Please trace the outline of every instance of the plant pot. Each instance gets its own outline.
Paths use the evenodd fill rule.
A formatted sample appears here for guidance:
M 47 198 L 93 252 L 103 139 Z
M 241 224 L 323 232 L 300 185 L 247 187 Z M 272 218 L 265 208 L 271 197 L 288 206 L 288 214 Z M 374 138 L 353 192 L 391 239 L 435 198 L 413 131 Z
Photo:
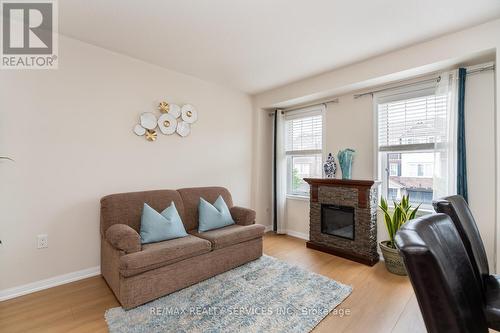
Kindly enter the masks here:
M 389 241 L 383 241 L 379 243 L 379 245 L 381 250 L 384 258 L 385 265 L 388 271 L 394 274 L 405 276 L 407 273 L 404 265 L 403 258 L 399 255 L 398 250 L 388 246 Z

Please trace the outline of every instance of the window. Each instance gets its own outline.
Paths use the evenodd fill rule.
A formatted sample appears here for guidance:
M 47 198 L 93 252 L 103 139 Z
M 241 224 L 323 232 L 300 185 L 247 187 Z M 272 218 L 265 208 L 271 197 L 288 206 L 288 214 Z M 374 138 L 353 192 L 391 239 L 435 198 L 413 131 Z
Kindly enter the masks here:
M 399 189 L 397 188 L 388 188 L 387 200 L 390 202 L 396 201 L 398 197 L 400 197 Z
M 303 181 L 303 178 L 322 177 L 322 158 L 323 136 L 323 107 L 317 107 L 287 112 L 285 115 L 285 152 L 287 160 L 287 195 L 309 196 L 309 185 Z
M 390 201 L 400 200 L 403 195 L 409 195 L 410 201 L 414 204 L 421 204 L 425 208 L 431 208 L 437 178 L 435 174 L 440 173 L 447 161 L 446 149 L 442 149 L 448 140 L 448 115 L 447 94 L 435 94 L 435 87 L 428 87 L 412 91 L 398 91 L 386 96 L 376 96 L 376 107 L 378 123 L 378 136 L 379 176 L 382 181 L 382 195 Z M 445 177 L 449 176 L 446 172 Z
M 401 175 L 399 173 L 399 165 L 396 163 L 389 163 L 390 167 L 390 176 L 397 176 Z

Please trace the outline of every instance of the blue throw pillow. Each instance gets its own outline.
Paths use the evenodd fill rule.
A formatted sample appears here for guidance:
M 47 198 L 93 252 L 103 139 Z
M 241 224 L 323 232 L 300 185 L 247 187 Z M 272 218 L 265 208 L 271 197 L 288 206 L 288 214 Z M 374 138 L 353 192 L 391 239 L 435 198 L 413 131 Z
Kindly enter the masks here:
M 228 206 L 220 195 L 213 205 L 208 202 L 202 198 L 200 198 L 199 207 L 199 224 L 198 231 L 202 232 L 224 227 L 229 225 L 236 224 L 232 218 Z
M 140 235 L 142 244 L 150 243 L 168 240 L 187 236 L 185 229 L 174 203 L 173 201 L 170 206 L 165 209 L 161 214 L 145 203 L 144 203 L 141 221 Z

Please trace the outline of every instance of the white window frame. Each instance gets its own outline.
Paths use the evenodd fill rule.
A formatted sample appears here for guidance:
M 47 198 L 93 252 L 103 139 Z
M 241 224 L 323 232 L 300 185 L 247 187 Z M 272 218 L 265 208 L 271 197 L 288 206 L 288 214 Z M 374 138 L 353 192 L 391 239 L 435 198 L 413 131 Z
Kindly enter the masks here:
M 414 144 L 410 144 L 395 146 L 391 150 L 388 146 L 381 151 L 379 145 L 379 120 L 378 105 L 396 101 L 422 97 L 430 95 L 435 95 L 436 88 L 434 84 L 424 83 L 410 88 L 406 87 L 392 89 L 384 93 L 378 93 L 373 96 L 374 134 L 374 159 L 375 173 L 378 177 L 380 184 L 380 189 L 379 198 L 382 196 L 387 197 L 388 193 L 388 178 L 390 172 L 387 158 L 381 157 L 389 153 L 394 153 L 433 152 L 435 145 L 432 143 Z M 431 204 L 422 204 L 419 210 L 425 212 L 430 212 L 434 209 Z M 392 201 L 388 200 L 388 204 L 391 209 L 394 206 Z
M 310 191 L 304 192 L 296 191 L 292 191 L 292 159 L 289 157 L 296 156 L 315 156 L 319 154 L 321 157 L 321 166 L 324 162 L 325 158 L 325 116 L 326 106 L 323 104 L 299 109 L 291 111 L 285 111 L 285 121 L 294 119 L 298 119 L 317 115 L 321 115 L 322 121 L 322 145 L 321 149 L 315 150 L 307 150 L 287 151 L 285 146 L 286 169 L 287 179 L 286 194 L 287 198 L 296 199 L 308 199 L 310 195 Z M 321 175 L 323 175 L 323 168 L 322 168 Z M 286 135 L 286 131 L 284 131 L 284 135 Z

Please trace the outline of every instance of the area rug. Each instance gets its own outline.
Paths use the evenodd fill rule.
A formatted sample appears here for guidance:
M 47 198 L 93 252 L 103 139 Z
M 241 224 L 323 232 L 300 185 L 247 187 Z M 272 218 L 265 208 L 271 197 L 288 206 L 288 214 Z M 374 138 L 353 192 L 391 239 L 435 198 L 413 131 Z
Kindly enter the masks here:
M 256 260 L 136 308 L 126 311 L 119 307 L 107 310 L 105 316 L 110 332 L 130 333 L 147 332 L 282 332 L 309 332 L 352 292 L 352 287 L 340 283 L 328 278 L 265 255 Z

